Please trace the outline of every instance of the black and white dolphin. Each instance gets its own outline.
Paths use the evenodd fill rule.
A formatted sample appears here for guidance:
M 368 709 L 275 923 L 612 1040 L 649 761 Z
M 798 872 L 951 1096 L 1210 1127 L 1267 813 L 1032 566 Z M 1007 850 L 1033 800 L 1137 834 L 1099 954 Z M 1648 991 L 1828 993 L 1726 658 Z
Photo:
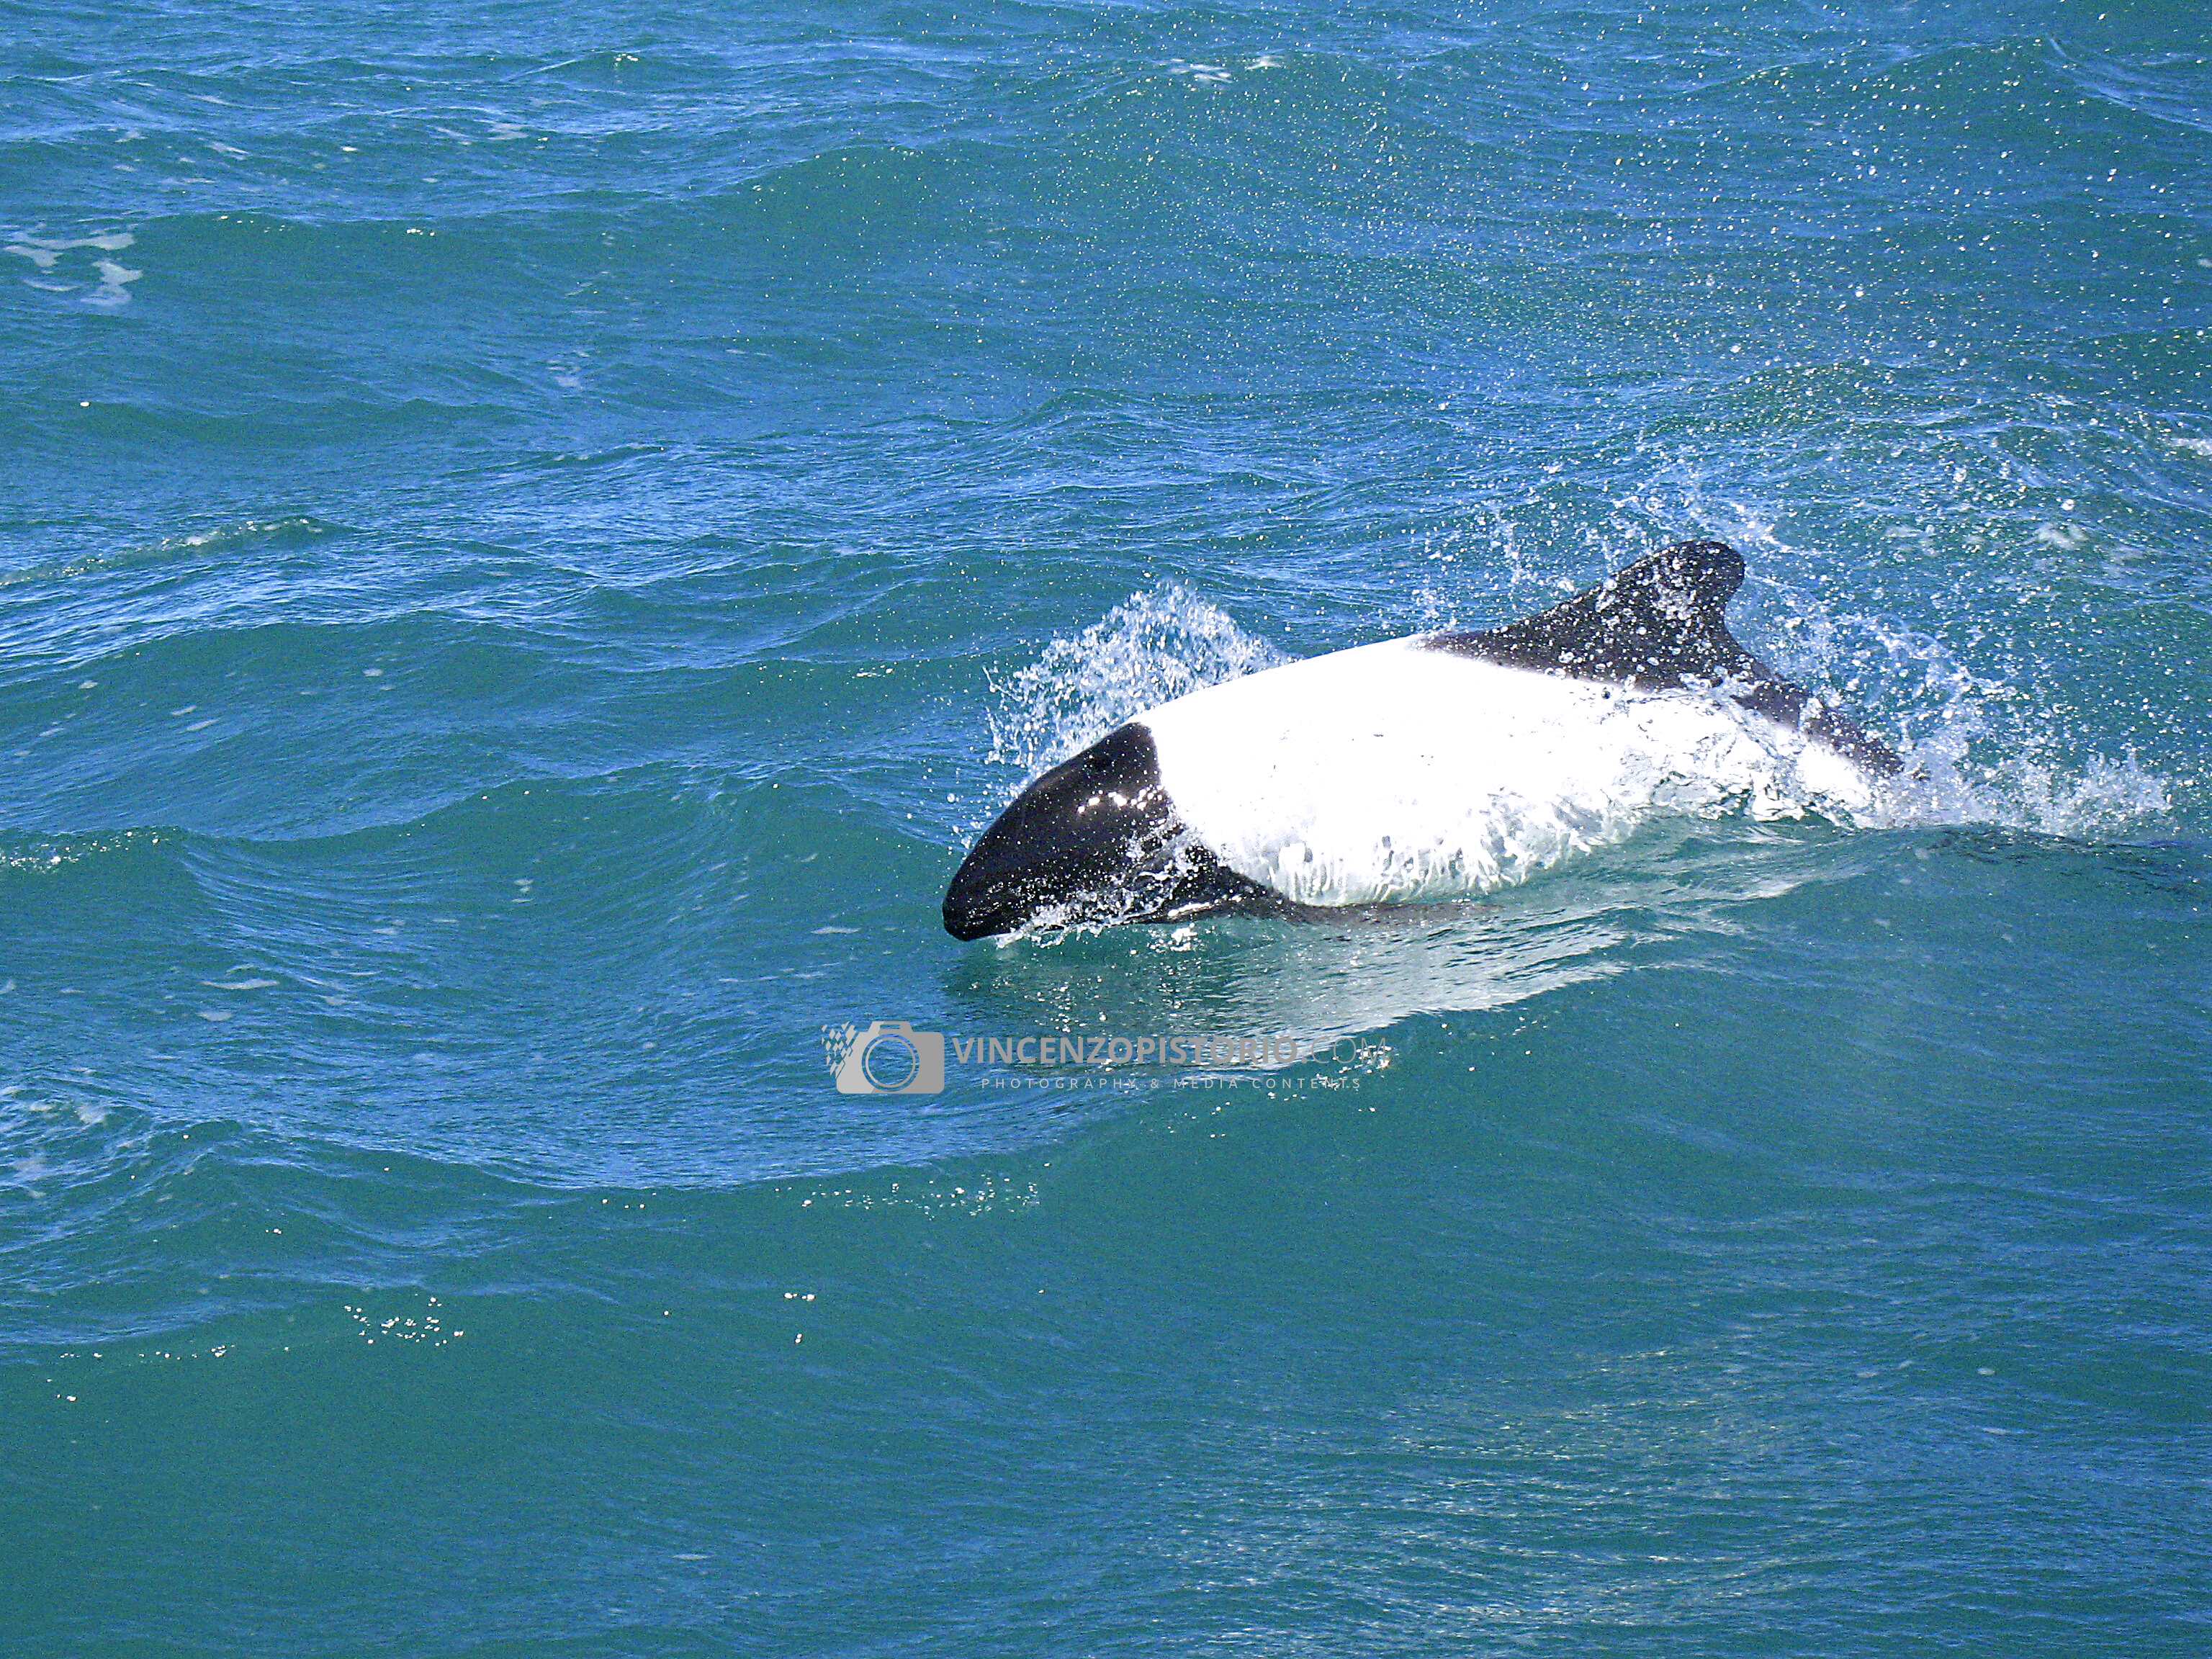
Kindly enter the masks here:
M 1743 580 L 1743 559 L 1724 543 L 1696 540 L 1668 547 L 1542 614 L 1487 631 L 1431 633 L 1328 654 L 1208 687 L 1148 711 L 1034 781 L 984 832 L 957 870 L 943 903 L 945 928 L 961 940 L 1007 933 L 1032 923 L 1172 920 L 1228 908 L 1292 913 L 1310 908 L 1428 901 L 1494 890 L 1579 851 L 1619 838 L 1656 813 L 1745 809 L 1763 818 L 1818 811 L 1848 820 L 1873 809 L 1877 781 L 1900 769 L 1892 750 L 1751 655 L 1728 631 L 1724 610 Z

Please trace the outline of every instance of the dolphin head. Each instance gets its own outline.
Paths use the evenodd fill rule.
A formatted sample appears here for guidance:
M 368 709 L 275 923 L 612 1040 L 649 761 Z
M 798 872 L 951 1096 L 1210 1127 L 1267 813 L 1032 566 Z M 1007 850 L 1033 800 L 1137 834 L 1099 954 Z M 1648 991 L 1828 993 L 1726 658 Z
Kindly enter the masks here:
M 1153 739 L 1143 726 L 1133 722 L 1038 778 L 989 826 L 960 866 L 943 901 L 943 920 L 948 932 L 963 941 L 1011 932 L 1046 911 L 1103 898 L 1124 878 L 1133 873 L 1169 838 L 1173 814 L 1159 781 Z
M 1008 933 L 1050 914 L 1056 921 L 1148 921 L 1188 915 L 1228 906 L 1267 909 L 1282 907 L 1280 896 L 1231 870 L 1190 834 L 1162 782 L 1154 738 L 1145 724 L 1133 720 L 1033 781 L 987 830 L 960 866 L 944 899 L 942 918 L 948 932 L 963 941 Z

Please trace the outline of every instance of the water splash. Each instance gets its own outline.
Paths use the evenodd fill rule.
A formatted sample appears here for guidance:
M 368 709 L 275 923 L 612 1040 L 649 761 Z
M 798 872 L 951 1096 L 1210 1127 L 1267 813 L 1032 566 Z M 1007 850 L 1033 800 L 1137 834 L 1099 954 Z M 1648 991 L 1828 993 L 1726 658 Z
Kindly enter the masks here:
M 1286 659 L 1273 647 L 1242 629 L 1224 611 L 1176 583 L 1138 593 L 1073 638 L 1055 638 L 1035 662 L 991 684 L 1000 705 L 992 714 L 990 762 L 1018 766 L 1026 778 L 1080 750 L 1132 717 L 1193 690 L 1279 665 Z
M 1870 724 L 1893 732 L 1905 772 L 1886 789 L 1873 825 L 1904 828 L 1978 824 L 2077 840 L 2108 840 L 2137 833 L 2175 808 L 2171 784 L 2130 749 L 2116 757 L 2052 715 L 2049 692 L 1972 665 L 1944 637 L 1890 616 L 1839 605 L 1778 574 L 1807 562 L 1805 550 L 1785 545 L 1766 520 L 1734 505 L 1725 514 L 1701 515 L 1701 526 L 1731 538 L 1751 556 L 1766 608 L 1775 612 L 1773 658 L 1785 672 L 1864 712 Z

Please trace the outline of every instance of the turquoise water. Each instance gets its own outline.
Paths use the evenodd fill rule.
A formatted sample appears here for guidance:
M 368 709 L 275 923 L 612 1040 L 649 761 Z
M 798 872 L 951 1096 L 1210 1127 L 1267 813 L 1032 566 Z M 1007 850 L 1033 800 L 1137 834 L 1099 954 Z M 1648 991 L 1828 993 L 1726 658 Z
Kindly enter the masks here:
M 2201 1654 L 2212 1641 L 2212 27 L 2188 4 L 1777 7 L 915 3 L 786 8 L 6 6 L 0 103 L 0 1647 L 11 1655 Z M 960 851 L 1033 769 L 1161 695 L 1285 657 L 1513 615 L 1692 533 L 1743 550 L 1742 637 L 1904 748 L 1917 777 L 1893 823 L 1676 821 L 1486 900 L 1321 927 L 1246 920 L 960 946 L 936 915 Z M 882 1018 L 951 1034 L 1292 1034 L 1293 1065 L 1039 1070 L 953 1060 L 940 1096 L 837 1093 L 823 1030 Z

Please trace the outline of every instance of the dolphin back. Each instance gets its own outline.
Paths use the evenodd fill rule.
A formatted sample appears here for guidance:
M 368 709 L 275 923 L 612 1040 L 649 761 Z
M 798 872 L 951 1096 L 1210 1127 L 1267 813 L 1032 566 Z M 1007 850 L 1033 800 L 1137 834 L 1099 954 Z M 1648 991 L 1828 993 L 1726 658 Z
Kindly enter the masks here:
M 1725 542 L 1702 540 L 1675 544 L 1632 564 L 1599 585 L 1534 617 L 1486 630 L 1429 635 L 1431 647 L 1511 666 L 1623 684 L 1644 691 L 1722 687 L 1750 712 L 1802 732 L 1878 776 L 1894 775 L 1902 765 L 1893 750 L 1809 691 L 1781 676 L 1741 646 L 1728 628 L 1725 610 L 1745 579 L 1744 559 Z

